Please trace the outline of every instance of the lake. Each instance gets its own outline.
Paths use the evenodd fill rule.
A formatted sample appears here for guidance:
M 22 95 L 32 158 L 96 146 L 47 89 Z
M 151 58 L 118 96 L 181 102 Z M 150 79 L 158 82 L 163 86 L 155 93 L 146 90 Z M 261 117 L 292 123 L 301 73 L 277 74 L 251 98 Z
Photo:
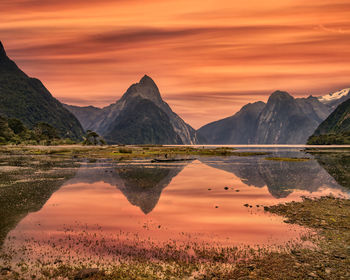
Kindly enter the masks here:
M 3 245 L 4 250 L 24 248 L 28 258 L 64 259 L 74 257 L 114 259 L 115 255 L 111 252 L 111 248 L 129 256 L 144 254 L 144 249 L 159 248 L 172 244 L 176 247 L 196 246 L 273 248 L 277 249 L 284 244 L 302 242 L 303 236 L 310 232 L 301 226 L 284 223 L 282 217 L 269 214 L 264 211 L 264 206 L 285 202 L 301 200 L 303 196 L 314 197 L 329 195 L 349 197 L 350 191 L 348 184 L 339 174 L 343 166 L 326 153 L 313 155 L 302 151 L 300 147 L 239 147 L 243 151 L 271 152 L 266 156 L 239 156 L 217 157 L 204 156 L 185 162 L 153 163 L 148 159 L 115 162 L 110 160 L 99 160 L 95 162 L 81 162 L 80 167 L 74 170 L 74 175 L 44 197 L 39 208 L 21 216 L 14 227 L 7 233 Z M 267 160 L 266 157 L 275 158 L 301 158 L 303 161 Z

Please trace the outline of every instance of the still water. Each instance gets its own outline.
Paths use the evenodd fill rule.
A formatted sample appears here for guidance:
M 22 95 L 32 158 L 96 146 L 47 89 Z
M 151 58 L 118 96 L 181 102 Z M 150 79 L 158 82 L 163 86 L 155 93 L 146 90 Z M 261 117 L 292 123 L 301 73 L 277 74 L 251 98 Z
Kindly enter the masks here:
M 284 223 L 283 218 L 264 212 L 263 206 L 285 202 L 301 200 L 302 196 L 317 197 L 332 194 L 336 196 L 348 197 L 350 192 L 345 183 L 339 182 L 327 172 L 323 161 L 317 160 L 311 155 L 292 148 L 269 149 L 271 156 L 288 157 L 307 157 L 311 160 L 296 162 L 266 160 L 265 156 L 231 157 L 199 157 L 193 161 L 176 163 L 153 163 L 149 160 L 137 160 L 121 162 L 101 161 L 93 163 L 84 163 L 77 169 L 74 177 L 64 182 L 61 187 L 52 194 L 38 211 L 26 214 L 8 234 L 2 247 L 19 246 L 24 244 L 38 253 L 47 255 L 80 254 L 79 247 L 83 242 L 94 243 L 98 247 L 103 243 L 107 245 L 101 249 L 120 244 L 129 244 L 131 248 L 144 247 L 178 242 L 219 246 L 277 246 L 287 242 L 296 241 L 308 231 L 301 227 Z M 96 254 L 96 250 L 89 253 Z

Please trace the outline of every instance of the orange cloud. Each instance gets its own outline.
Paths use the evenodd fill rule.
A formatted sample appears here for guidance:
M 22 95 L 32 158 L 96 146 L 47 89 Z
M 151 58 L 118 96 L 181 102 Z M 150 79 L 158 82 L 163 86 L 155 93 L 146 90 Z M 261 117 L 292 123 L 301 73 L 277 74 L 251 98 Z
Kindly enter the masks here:
M 286 1 L 270 0 L 266 1 L 248 0 L 244 2 L 215 0 L 141 1 L 86 0 L 82 1 L 6 0 L 0 2 L 0 15 L 2 22 L 0 29 L 0 37 L 9 54 L 25 72 L 42 80 L 55 97 L 64 102 L 85 105 L 104 106 L 117 100 L 125 92 L 129 85 L 137 81 L 146 73 L 156 81 L 164 98 L 185 120 L 196 128 L 206 123 L 235 113 L 242 105 L 259 100 L 266 101 L 270 93 L 276 89 L 286 90 L 297 96 L 318 95 L 349 86 L 350 62 L 350 25 L 348 18 L 350 3 L 344 0 L 311 0 L 306 3 L 300 0 Z

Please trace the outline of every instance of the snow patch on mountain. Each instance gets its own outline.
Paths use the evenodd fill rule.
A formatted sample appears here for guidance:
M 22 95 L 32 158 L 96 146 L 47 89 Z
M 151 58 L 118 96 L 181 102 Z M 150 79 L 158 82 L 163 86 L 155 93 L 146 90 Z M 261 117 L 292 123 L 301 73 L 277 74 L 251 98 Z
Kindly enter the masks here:
M 320 102 L 324 103 L 328 103 L 339 99 L 348 95 L 350 91 L 350 88 L 348 88 L 332 93 L 319 97 L 318 98 Z

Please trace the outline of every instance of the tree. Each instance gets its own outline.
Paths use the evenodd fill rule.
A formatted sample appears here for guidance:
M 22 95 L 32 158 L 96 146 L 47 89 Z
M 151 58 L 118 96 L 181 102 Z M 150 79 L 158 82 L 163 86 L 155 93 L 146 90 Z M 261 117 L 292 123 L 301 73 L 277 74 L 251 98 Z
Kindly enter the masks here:
M 9 120 L 8 118 L 8 124 L 9 128 L 11 128 L 14 133 L 18 135 L 19 134 L 26 131 L 26 128 L 23 123 L 19 120 L 14 118 L 10 118 Z
M 59 137 L 55 128 L 49 124 L 48 123 L 40 122 L 33 128 L 33 131 L 37 141 L 44 140 L 48 140 L 59 139 Z
M 105 145 L 105 142 L 103 138 L 97 133 L 93 131 L 89 130 L 87 130 L 87 133 L 85 139 L 83 143 L 85 145 Z

